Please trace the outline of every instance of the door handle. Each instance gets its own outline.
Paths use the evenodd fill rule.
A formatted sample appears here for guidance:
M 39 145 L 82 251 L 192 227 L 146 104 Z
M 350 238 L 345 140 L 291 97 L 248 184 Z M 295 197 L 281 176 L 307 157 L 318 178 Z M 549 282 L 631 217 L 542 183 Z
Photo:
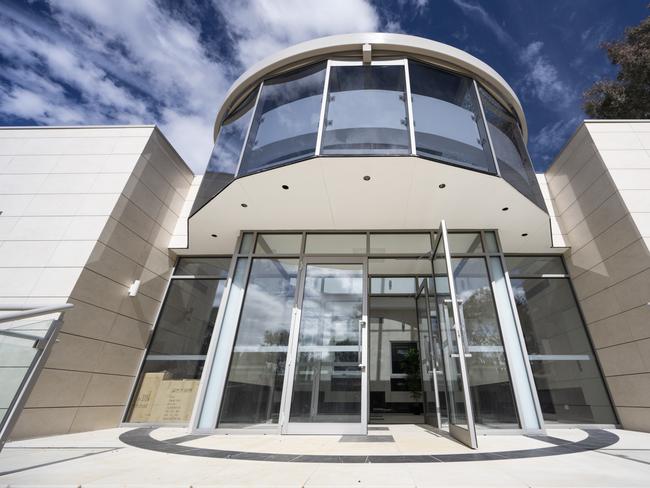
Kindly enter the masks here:
M 359 320 L 359 334 L 358 339 L 359 349 L 358 356 L 359 362 L 358 367 L 361 372 L 365 372 L 366 368 L 363 352 L 364 347 L 363 346 L 363 328 L 366 327 L 366 322 L 363 320 Z

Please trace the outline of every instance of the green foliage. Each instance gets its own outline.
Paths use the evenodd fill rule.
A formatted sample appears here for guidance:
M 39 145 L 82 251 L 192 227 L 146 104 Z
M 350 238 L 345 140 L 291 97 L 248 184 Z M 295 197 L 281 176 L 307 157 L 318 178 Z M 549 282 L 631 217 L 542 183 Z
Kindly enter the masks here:
M 410 348 L 401 361 L 401 366 L 406 375 L 406 386 L 411 395 L 414 400 L 419 400 L 422 395 L 421 366 L 418 350 L 414 348 Z
M 646 17 L 639 25 L 626 29 L 624 39 L 619 41 L 604 43 L 602 46 L 606 51 L 611 63 L 620 67 L 616 80 L 602 80 L 597 82 L 583 94 L 584 100 L 583 108 L 590 117 L 604 119 L 643 119 L 650 118 L 650 17 Z

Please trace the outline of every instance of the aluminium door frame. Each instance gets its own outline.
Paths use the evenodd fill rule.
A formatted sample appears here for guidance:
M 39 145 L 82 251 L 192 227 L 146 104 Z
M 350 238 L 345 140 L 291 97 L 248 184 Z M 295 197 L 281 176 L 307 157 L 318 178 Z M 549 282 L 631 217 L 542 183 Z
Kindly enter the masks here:
M 300 261 L 299 280 L 297 284 L 297 297 L 293 308 L 288 347 L 288 351 L 279 421 L 281 434 L 332 434 L 337 435 L 356 434 L 367 435 L 369 403 L 368 372 L 368 354 L 369 349 L 368 338 L 368 256 L 353 257 L 349 256 L 333 257 L 303 256 Z M 351 423 L 337 422 L 318 423 L 290 422 L 290 412 L 294 386 L 294 382 L 297 360 L 305 282 L 307 275 L 307 269 L 309 264 L 362 264 L 362 317 L 360 321 L 360 338 L 361 343 L 359 367 L 361 371 L 361 413 L 360 422 Z
M 453 437 L 474 449 L 478 447 L 471 394 L 469 389 L 467 368 L 465 360 L 465 355 L 462 326 L 460 318 L 449 245 L 446 223 L 444 219 L 440 222 L 439 229 L 433 246 L 432 263 L 433 273 L 435 281 L 435 265 L 436 253 L 439 244 L 443 244 L 445 266 L 447 273 L 450 299 L 454 316 L 452 327 L 456 335 L 456 341 L 458 360 L 463 387 L 463 394 L 465 401 L 465 412 L 467 428 L 458 426 L 453 423 L 451 401 L 448 400 L 449 407 L 448 420 L 449 432 Z M 445 382 L 449 372 L 445 370 Z M 447 388 L 448 395 L 451 389 L 448 383 Z M 439 326 L 442 326 L 442 321 L 438 320 Z M 443 348 L 443 355 L 446 355 Z

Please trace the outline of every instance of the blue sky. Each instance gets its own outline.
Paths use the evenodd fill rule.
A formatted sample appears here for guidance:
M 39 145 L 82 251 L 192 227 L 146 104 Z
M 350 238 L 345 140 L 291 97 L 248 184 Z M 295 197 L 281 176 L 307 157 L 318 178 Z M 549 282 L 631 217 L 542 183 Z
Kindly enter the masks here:
M 536 170 L 544 170 L 583 118 L 580 94 L 596 80 L 616 73 L 599 46 L 603 41 L 621 38 L 625 27 L 635 24 L 648 15 L 647 0 L 460 0 L 203 0 L 190 1 L 165 0 L 0 0 L 0 125 L 157 124 L 195 171 L 202 173 L 212 149 L 212 124 L 221 100 L 232 81 L 251 64 L 278 49 L 312 38 L 347 32 L 378 31 L 400 32 L 433 39 L 463 49 L 491 65 L 511 84 L 525 107 L 529 128 L 529 147 Z

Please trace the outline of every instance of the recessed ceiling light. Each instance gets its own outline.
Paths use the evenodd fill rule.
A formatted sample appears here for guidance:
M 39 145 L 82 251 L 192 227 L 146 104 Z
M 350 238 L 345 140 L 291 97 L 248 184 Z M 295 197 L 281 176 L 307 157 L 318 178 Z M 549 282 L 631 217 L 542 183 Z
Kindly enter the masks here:
M 438 186 L 440 189 L 444 189 L 446 186 L 446 184 L 442 183 L 443 184 L 439 184 Z
M 370 181 L 371 179 L 371 177 L 367 175 L 363 177 L 363 180 L 366 181 Z
M 524 237 L 528 236 L 528 233 L 522 233 L 521 236 Z
M 508 211 L 509 209 L 509 207 L 504 207 L 503 206 L 502 211 Z
M 241 207 L 245 208 L 249 206 L 245 203 L 241 203 Z
M 211 237 L 216 238 L 217 236 L 217 234 L 211 234 Z
M 285 184 L 286 185 L 282 185 L 282 189 L 287 190 L 289 189 L 289 186 Z

